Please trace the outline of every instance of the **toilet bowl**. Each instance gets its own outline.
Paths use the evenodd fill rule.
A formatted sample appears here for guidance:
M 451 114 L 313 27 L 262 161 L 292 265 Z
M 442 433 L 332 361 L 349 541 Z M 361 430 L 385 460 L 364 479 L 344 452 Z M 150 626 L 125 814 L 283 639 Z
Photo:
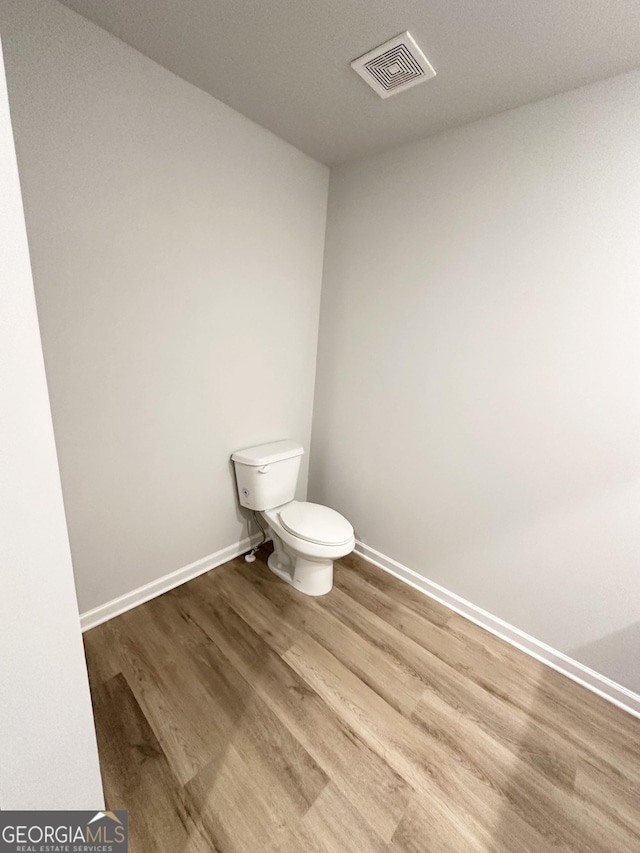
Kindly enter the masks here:
M 333 583 L 333 561 L 349 554 L 354 548 L 355 540 L 352 526 L 342 515 L 325 506 L 306 502 L 292 501 L 284 506 L 262 512 L 262 516 L 269 526 L 274 544 L 274 551 L 268 559 L 269 568 L 281 578 L 308 595 L 324 595 L 331 590 Z
M 333 584 L 333 561 L 350 553 L 355 543 L 353 527 L 348 520 L 331 508 L 318 504 L 294 500 L 301 457 L 304 451 L 301 445 L 292 441 L 284 440 L 237 451 L 232 455 L 236 476 L 238 494 L 241 505 L 259 513 L 268 526 L 274 543 L 274 551 L 268 559 L 268 566 L 274 574 L 307 595 L 317 596 L 329 593 Z

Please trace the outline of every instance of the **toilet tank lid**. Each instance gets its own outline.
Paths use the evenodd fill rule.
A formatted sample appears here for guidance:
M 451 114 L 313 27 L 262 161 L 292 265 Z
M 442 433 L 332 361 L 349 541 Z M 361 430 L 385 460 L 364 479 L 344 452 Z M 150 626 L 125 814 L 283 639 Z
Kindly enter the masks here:
M 261 466 L 299 456 L 303 455 L 304 449 L 300 443 L 290 440 L 281 440 L 244 449 L 233 453 L 231 459 L 235 462 L 252 466 Z

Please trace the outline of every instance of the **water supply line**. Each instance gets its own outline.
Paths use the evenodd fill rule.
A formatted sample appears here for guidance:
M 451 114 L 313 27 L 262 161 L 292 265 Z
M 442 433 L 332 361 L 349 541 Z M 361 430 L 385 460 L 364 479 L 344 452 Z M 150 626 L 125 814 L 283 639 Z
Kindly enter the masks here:
M 262 533 L 262 541 L 249 552 L 245 556 L 245 561 L 250 563 L 256 561 L 256 552 L 267 540 L 268 536 L 265 528 L 263 528 L 261 521 L 255 509 L 252 513 L 255 522 L 260 529 Z

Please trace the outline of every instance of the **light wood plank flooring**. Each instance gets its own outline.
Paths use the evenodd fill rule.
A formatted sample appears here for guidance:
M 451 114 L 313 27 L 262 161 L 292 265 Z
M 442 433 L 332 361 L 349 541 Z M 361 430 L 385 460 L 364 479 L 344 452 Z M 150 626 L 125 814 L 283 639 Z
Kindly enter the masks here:
M 487 851 L 507 853 L 557 851 L 640 852 L 640 722 L 352 554 L 336 564 L 335 587 L 329 595 L 315 600 L 301 595 L 269 573 L 263 556 L 253 565 L 237 559 L 85 634 L 107 807 L 129 809 L 132 853 L 183 853 L 199 851 L 284 853 L 356 851 Z

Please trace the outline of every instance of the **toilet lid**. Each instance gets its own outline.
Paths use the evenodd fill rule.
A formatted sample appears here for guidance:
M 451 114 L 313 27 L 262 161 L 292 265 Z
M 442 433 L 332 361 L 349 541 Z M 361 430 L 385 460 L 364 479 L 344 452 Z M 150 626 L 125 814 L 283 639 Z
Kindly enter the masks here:
M 293 502 L 280 511 L 280 520 L 284 528 L 295 536 L 316 544 L 337 545 L 344 544 L 350 541 L 354 533 L 352 525 L 340 514 L 326 506 L 304 502 Z

